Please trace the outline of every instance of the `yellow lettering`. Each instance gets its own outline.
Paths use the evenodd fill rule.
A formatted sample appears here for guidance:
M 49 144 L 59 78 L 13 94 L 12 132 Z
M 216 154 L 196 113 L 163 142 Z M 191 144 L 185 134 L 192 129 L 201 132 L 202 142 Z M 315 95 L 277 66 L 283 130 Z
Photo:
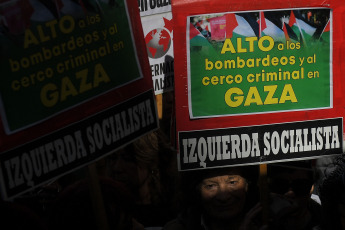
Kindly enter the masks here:
M 80 79 L 80 86 L 79 93 L 82 93 L 91 89 L 92 89 L 92 84 L 89 82 L 88 84 L 87 81 L 88 69 L 84 69 L 76 73 L 76 78 L 79 79 Z
M 279 101 L 280 104 L 283 103 L 288 100 L 294 103 L 298 102 L 295 94 L 291 84 L 286 84 L 283 89 L 283 91 L 281 95 L 281 97 Z
M 101 64 L 96 64 L 95 67 L 94 78 L 93 87 L 98 87 L 101 82 L 110 82 L 110 79 L 106 72 Z
M 223 54 L 230 51 L 232 53 L 236 53 L 235 49 L 232 43 L 230 38 L 227 38 L 224 42 L 221 52 L 221 54 Z
M 244 106 L 248 106 L 252 103 L 256 103 L 257 105 L 261 105 L 263 104 L 260 96 L 258 91 L 256 87 L 250 87 L 250 90 L 249 88 L 248 94 L 245 101 Z
M 249 41 L 249 52 L 253 52 L 254 50 L 254 41 L 258 40 L 257 39 L 257 37 L 246 37 L 245 39 L 248 43 Z
M 225 97 L 225 101 L 228 106 L 233 107 L 237 107 L 242 104 L 244 96 L 243 97 L 243 92 L 240 88 L 234 87 L 236 88 L 231 88 L 226 92 Z M 234 94 L 233 98 L 232 100 L 232 94 L 233 96 Z
M 209 85 L 210 81 L 209 77 L 204 77 L 202 80 L 202 84 L 206 86 Z
M 242 45 L 242 39 L 241 38 L 237 38 L 237 52 L 239 53 L 243 53 L 247 52 L 247 49 L 243 48 Z
M 59 100 L 64 101 L 69 96 L 74 96 L 78 95 L 78 93 L 76 89 L 73 84 L 68 77 L 63 77 L 61 83 L 61 99 Z
M 25 31 L 24 38 L 24 48 L 28 48 L 30 44 L 31 45 L 35 45 L 39 44 L 39 42 L 37 38 L 35 36 L 30 29 L 26 29 Z
M 277 85 L 272 85 L 268 86 L 264 86 L 264 91 L 268 93 L 264 102 L 265 106 L 267 104 L 278 104 L 278 98 L 275 98 L 273 97 L 275 92 L 277 88 Z
M 264 36 L 260 38 L 258 42 L 258 46 L 261 51 L 265 51 L 266 52 L 271 50 L 274 46 L 274 42 L 273 38 L 272 38 L 269 36 Z M 264 42 L 267 41 L 268 43 L 268 45 L 266 46 L 264 46 Z
M 59 98 L 59 92 L 58 94 L 56 85 L 49 83 L 42 88 L 40 96 L 41 98 L 42 104 L 47 107 L 51 107 L 55 105 L 57 102 Z

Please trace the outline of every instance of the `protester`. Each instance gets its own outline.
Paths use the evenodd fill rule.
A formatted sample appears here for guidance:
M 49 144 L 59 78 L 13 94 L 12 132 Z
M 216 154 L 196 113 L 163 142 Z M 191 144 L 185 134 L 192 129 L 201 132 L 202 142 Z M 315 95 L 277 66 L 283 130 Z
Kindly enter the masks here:
M 314 182 L 314 172 L 310 161 L 297 161 L 293 162 L 289 162 L 270 164 L 268 166 L 268 181 L 270 193 L 270 229 L 291 230 L 310 230 L 319 228 L 321 223 L 321 206 L 311 198 Z
M 336 156 L 332 155 L 330 156 L 326 156 L 319 158 L 313 160 L 314 164 L 315 172 L 315 181 L 313 193 L 312 195 L 317 197 L 319 200 L 319 188 L 324 179 L 326 174 L 328 174 L 332 171 L 333 171 L 335 167 L 334 162 L 336 158 Z
M 177 175 L 176 158 L 177 158 L 175 150 L 171 148 L 168 141 L 163 133 L 158 130 L 145 135 L 111 155 L 107 161 L 109 165 L 110 176 L 115 180 L 120 181 L 125 184 L 134 195 L 135 202 L 134 215 L 137 220 L 146 228 L 153 227 L 161 228 L 166 222 L 175 216 L 174 203 L 174 197 L 176 186 Z
M 179 216 L 165 225 L 164 230 L 206 230 L 239 229 L 243 230 L 248 229 L 260 229 L 255 225 L 256 221 L 261 218 L 259 214 L 261 210 L 260 206 L 255 206 L 258 202 L 258 196 L 256 184 L 257 174 L 257 167 L 247 167 L 243 166 L 241 167 L 230 167 L 214 169 L 207 169 L 183 172 L 181 175 L 181 212 Z
M 320 185 L 319 190 L 319 194 L 322 206 L 323 216 L 323 220 L 322 229 L 325 230 L 345 229 L 345 160 L 344 155 L 339 155 L 334 162 L 334 169 L 330 173 L 325 175 L 325 179 L 323 181 Z

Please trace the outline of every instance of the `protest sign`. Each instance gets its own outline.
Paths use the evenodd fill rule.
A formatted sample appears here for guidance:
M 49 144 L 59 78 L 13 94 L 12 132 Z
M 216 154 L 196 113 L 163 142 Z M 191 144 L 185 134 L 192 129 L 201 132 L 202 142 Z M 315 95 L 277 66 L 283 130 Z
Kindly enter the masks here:
M 179 170 L 186 170 L 231 165 L 252 164 L 299 159 L 309 159 L 343 152 L 343 130 L 344 102 L 342 98 L 345 91 L 342 85 L 343 77 L 341 67 L 344 63 L 343 52 L 344 33 L 342 28 L 344 5 L 339 1 L 330 1 L 327 6 L 321 1 L 280 1 L 254 2 L 250 4 L 246 2 L 200 1 L 200 3 L 178 0 L 173 2 L 172 7 L 174 22 L 174 39 L 182 42 L 174 44 L 175 66 L 176 124 L 179 155 Z M 324 144 L 328 142 L 333 147 L 331 152 Z
M 16 1 L 8 0 L 0 4 L 1 22 L 0 26 L 1 68 L 3 72 L 0 85 L 1 99 L 0 150 L 1 187 L 3 199 L 10 199 L 47 182 L 47 181 L 70 172 L 97 160 L 139 137 L 158 128 L 158 120 L 150 70 L 137 1 L 133 0 L 115 1 L 81 1 L 77 3 L 70 1 L 45 2 L 20 0 Z
M 7 1 L 0 6 L 4 21 L 1 36 L 1 44 L 2 48 L 1 55 L 1 68 L 5 77 L 1 78 L 1 99 L 3 123 L 8 133 L 12 133 L 40 122 L 65 110 L 119 87 L 130 83 L 143 77 L 135 52 L 131 30 L 128 18 L 124 2 L 120 2 L 113 6 L 108 5 L 104 2 L 99 5 L 95 3 L 89 5 L 65 3 L 60 6 L 45 6 L 38 1 L 33 3 L 27 3 L 27 1 Z M 15 17 L 15 13 L 23 13 L 19 18 Z M 28 6 L 24 8 L 21 4 L 26 2 Z M 113 68 L 115 63 L 118 68 Z M 51 11 L 56 12 L 55 16 Z
M 165 13 L 150 15 L 142 17 L 141 18 L 147 49 L 151 70 L 153 85 L 156 96 L 157 95 L 170 91 L 174 90 L 174 71 L 173 38 L 173 24 L 172 15 L 171 11 Z
M 173 43 L 173 25 L 171 7 L 171 0 L 138 0 L 141 19 L 150 65 L 155 95 L 161 95 L 157 97 L 158 101 L 164 92 L 168 92 L 174 90 L 174 66 Z

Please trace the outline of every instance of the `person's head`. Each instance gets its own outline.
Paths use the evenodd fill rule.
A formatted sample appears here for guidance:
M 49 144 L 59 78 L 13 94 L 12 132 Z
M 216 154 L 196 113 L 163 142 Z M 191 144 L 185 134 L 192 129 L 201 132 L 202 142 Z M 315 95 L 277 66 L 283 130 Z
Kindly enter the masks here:
M 322 206 L 324 219 L 324 229 L 345 229 L 345 161 L 342 156 L 337 159 L 335 168 L 330 174 L 326 174 L 324 179 L 319 188 L 319 194 Z
M 224 219 L 233 218 L 237 216 L 241 213 L 245 206 L 246 199 L 246 195 L 248 190 L 248 184 L 247 180 L 243 176 L 238 168 L 230 168 L 226 170 L 221 170 L 215 173 L 211 173 L 206 177 L 199 183 L 198 187 L 200 194 L 203 209 L 205 215 L 211 218 L 216 219 Z
M 207 169 L 184 172 L 181 176 L 183 183 L 184 191 L 186 196 L 183 202 L 188 204 L 203 214 L 202 215 L 211 221 L 229 221 L 240 216 L 246 212 L 253 203 L 251 203 L 253 197 L 249 197 L 249 193 L 254 182 L 257 178 L 257 172 L 255 167 L 237 166 L 232 166 L 224 168 Z
M 289 162 L 272 164 L 268 165 L 268 178 L 269 190 L 271 193 L 271 210 L 276 222 L 275 224 L 281 225 L 284 220 L 284 224 L 283 229 L 304 229 L 304 226 L 308 225 L 311 220 L 311 210 L 309 210 L 309 204 L 312 202 L 311 197 L 314 181 L 314 175 L 311 163 L 310 161 L 298 161 L 294 162 Z
M 297 161 L 295 162 L 288 162 L 282 163 L 270 164 L 268 168 L 269 184 L 270 191 L 277 194 L 283 195 L 287 198 L 297 201 L 308 200 L 312 192 L 314 181 L 314 174 L 311 163 L 310 161 Z
M 169 186 L 172 186 L 177 169 L 175 168 L 176 158 L 176 153 L 168 143 L 163 133 L 159 131 L 155 131 L 145 135 L 112 154 L 109 159 L 110 167 L 109 166 L 110 176 L 114 179 L 123 183 L 134 193 L 140 196 L 140 193 L 150 194 L 147 202 L 151 203 L 161 203 L 164 196 L 163 193 L 167 192 Z

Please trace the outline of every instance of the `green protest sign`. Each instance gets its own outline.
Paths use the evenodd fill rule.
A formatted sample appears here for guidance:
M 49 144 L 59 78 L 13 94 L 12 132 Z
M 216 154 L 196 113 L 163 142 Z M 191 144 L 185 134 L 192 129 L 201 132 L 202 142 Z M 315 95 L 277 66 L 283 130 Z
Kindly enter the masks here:
M 129 18 L 125 1 L 116 1 L 116 4 L 96 1 L 90 1 L 86 4 L 78 3 L 58 6 L 38 3 L 27 3 L 24 7 L 20 1 L 17 3 L 0 5 L 0 15 L 4 23 L 1 25 L 0 42 L 1 74 L 0 85 L 2 112 L 7 132 L 13 132 L 39 122 L 93 98 L 134 81 L 143 77 L 138 62 Z
M 188 17 L 187 36 L 188 67 L 190 114 L 191 118 L 212 117 L 246 114 L 276 112 L 332 108 L 332 76 L 331 65 L 332 61 L 329 28 L 331 21 L 331 11 L 327 9 L 313 9 L 321 24 L 316 27 L 309 24 L 303 16 L 304 10 L 259 11 L 255 12 L 236 13 L 230 12 L 218 14 L 197 15 Z

